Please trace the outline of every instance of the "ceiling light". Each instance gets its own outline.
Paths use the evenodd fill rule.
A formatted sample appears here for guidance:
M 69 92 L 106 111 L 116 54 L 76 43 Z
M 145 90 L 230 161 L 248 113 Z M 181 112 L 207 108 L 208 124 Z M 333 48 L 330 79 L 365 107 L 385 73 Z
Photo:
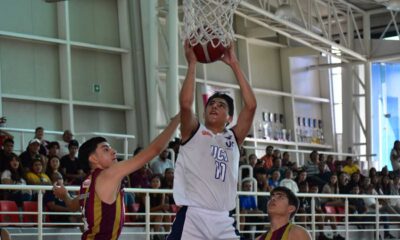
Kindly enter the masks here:
M 277 9 L 275 13 L 275 17 L 276 15 L 277 17 L 285 20 L 289 20 L 295 17 L 295 15 L 294 11 L 289 4 L 281 4 Z
M 386 3 L 386 7 L 388 10 L 395 11 L 400 11 L 400 0 L 390 0 Z

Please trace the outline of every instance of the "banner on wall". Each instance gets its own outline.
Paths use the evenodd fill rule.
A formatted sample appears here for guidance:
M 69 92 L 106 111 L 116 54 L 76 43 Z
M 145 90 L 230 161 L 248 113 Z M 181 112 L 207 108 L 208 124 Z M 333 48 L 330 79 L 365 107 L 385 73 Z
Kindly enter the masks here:
M 218 92 L 226 94 L 232 98 L 234 103 L 236 102 L 234 89 L 230 88 L 220 88 L 204 84 L 202 87 L 202 92 L 203 108 L 205 108 L 208 98 L 214 94 L 216 92 Z M 236 124 L 237 116 L 237 109 L 236 104 L 235 103 L 234 111 L 233 119 L 231 124 L 230 125 L 230 126 L 234 126 Z

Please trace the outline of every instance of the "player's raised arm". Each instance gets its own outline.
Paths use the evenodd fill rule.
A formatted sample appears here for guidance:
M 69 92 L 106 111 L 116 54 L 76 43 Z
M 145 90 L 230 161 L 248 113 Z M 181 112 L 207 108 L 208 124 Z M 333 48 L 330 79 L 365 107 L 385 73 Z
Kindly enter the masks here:
M 192 106 L 194 101 L 195 82 L 196 66 L 197 60 L 192 48 L 190 45 L 187 39 L 184 44 L 185 55 L 188 63 L 188 67 L 185 80 L 183 82 L 179 97 L 180 110 L 181 114 L 181 127 L 180 125 L 182 141 L 184 142 L 189 139 L 195 129 L 198 125 L 198 121 L 194 114 L 192 110 Z
M 237 124 L 233 127 L 233 131 L 235 132 L 239 146 L 244 140 L 247 135 L 252 124 L 257 105 L 255 96 L 249 84 L 240 67 L 239 62 L 236 56 L 233 44 L 231 44 L 225 51 L 223 58 L 221 60 L 231 67 L 231 68 L 234 73 L 238 83 L 240 87 L 241 94 L 244 104 L 240 112 L 238 117 Z
M 111 167 L 110 171 L 115 173 L 121 179 L 131 173 L 141 168 L 146 163 L 151 160 L 158 155 L 164 150 L 175 131 L 180 122 L 180 115 L 178 114 L 172 118 L 168 126 L 164 129 L 162 133 L 157 136 L 147 147 L 138 154 L 129 159 L 125 161 L 122 161 L 116 164 Z

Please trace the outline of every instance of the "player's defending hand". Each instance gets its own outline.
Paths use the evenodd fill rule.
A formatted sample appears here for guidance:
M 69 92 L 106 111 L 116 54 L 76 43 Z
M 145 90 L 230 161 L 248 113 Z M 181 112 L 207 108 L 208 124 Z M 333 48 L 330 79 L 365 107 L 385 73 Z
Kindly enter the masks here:
M 57 198 L 64 201 L 67 197 L 68 196 L 68 192 L 66 188 L 62 185 L 58 185 L 54 184 L 53 187 L 53 192 L 56 197 Z
M 221 61 L 222 61 L 228 65 L 231 66 L 236 63 L 238 63 L 238 61 L 237 57 L 235 53 L 234 45 L 232 42 L 227 48 L 226 46 L 222 59 L 221 57 Z
M 187 59 L 188 64 L 195 64 L 197 61 L 197 59 L 194 52 L 192 47 L 189 42 L 189 40 L 185 40 L 184 46 L 186 61 Z

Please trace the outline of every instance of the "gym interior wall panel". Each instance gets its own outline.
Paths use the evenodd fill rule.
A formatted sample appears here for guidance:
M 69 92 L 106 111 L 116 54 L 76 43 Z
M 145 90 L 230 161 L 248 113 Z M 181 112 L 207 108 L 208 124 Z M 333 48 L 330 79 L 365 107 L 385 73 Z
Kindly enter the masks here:
M 297 115 L 296 118 L 297 116 L 304 117 L 314 119 L 323 119 L 322 112 L 321 103 L 310 102 L 308 101 L 296 100 L 295 103 L 295 107 Z
M 42 0 L 0 0 L 0 30 L 42 36 L 55 38 L 58 36 L 57 19 L 57 11 L 56 4 L 49 4 Z
M 18 128 L 27 129 L 34 129 L 39 126 L 42 126 L 46 130 L 58 131 L 62 131 L 61 121 L 62 121 L 60 105 L 44 103 L 34 102 L 21 101 L 9 100 L 5 99 L 3 102 L 3 116 L 6 116 L 7 120 L 6 127 Z M 30 139 L 34 138 L 34 134 L 25 133 L 23 139 L 21 134 L 16 132 L 9 132 L 14 136 L 15 146 L 16 153 L 20 153 L 22 146 L 26 147 Z M 51 141 L 60 139 L 60 136 L 56 135 L 46 134 L 45 132 L 45 138 Z
M 256 94 L 257 103 L 257 107 L 256 114 L 254 120 L 255 121 L 259 120 L 262 121 L 262 112 L 267 112 L 271 113 L 284 114 L 284 97 L 279 96 L 265 95 Z
M 100 52 L 96 52 L 80 49 L 73 49 L 72 54 L 72 80 L 73 98 L 74 100 L 113 104 L 124 104 L 123 85 L 122 75 L 121 58 L 119 55 Z M 100 92 L 94 92 L 94 86 L 96 84 L 100 86 Z
M 81 42 L 117 47 L 121 46 L 120 45 L 118 21 L 118 0 L 75 0 L 73 1 L 69 1 L 69 11 L 70 19 L 69 17 L 71 32 L 71 40 Z
M 74 109 L 75 132 L 102 132 L 107 133 L 126 134 L 126 126 L 125 115 L 124 111 L 111 110 L 94 108 L 89 107 L 75 106 Z M 116 140 L 113 138 L 107 138 L 110 142 L 113 147 L 117 147 L 118 151 L 122 151 L 123 141 L 121 140 Z
M 58 47 L 55 45 L 40 44 L 20 41 L 13 41 L 9 39 L 0 39 L 0 59 L 1 77 L 2 91 L 3 93 L 41 97 L 56 98 L 60 98 L 59 63 L 59 54 Z
M 299 95 L 305 96 L 320 97 L 321 93 L 320 88 L 320 81 L 319 74 L 318 70 L 307 70 L 307 67 L 315 65 L 318 65 L 318 58 L 311 56 L 303 56 L 299 57 L 290 57 L 289 61 L 290 61 L 291 76 L 293 93 Z
M 221 61 L 216 61 L 216 62 L 208 64 L 206 64 L 206 79 L 209 80 L 221 82 L 226 83 L 237 84 L 236 78 L 235 77 L 230 67 L 223 62 Z M 202 64 L 198 64 L 198 67 L 202 67 Z
M 269 48 L 261 46 L 253 45 L 249 44 L 250 64 L 251 74 L 253 87 L 258 88 L 280 91 L 282 91 L 281 71 L 280 62 L 280 54 L 278 48 Z

